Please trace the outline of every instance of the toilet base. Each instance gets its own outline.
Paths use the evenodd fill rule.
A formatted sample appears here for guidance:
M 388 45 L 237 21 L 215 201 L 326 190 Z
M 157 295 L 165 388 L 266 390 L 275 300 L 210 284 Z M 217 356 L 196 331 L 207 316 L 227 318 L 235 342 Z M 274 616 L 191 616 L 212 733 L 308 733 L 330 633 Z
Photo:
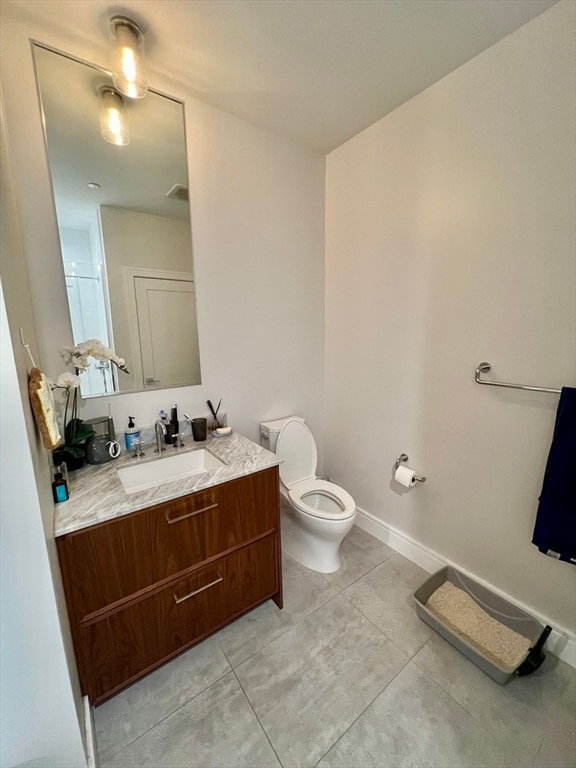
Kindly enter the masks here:
M 342 520 L 328 520 L 314 517 L 292 507 L 286 498 L 282 497 L 281 509 L 282 513 L 282 547 L 286 553 L 299 563 L 312 570 L 322 573 L 332 573 L 338 570 L 341 564 L 340 551 L 340 545 L 353 526 L 356 517 L 356 513 L 350 517 Z

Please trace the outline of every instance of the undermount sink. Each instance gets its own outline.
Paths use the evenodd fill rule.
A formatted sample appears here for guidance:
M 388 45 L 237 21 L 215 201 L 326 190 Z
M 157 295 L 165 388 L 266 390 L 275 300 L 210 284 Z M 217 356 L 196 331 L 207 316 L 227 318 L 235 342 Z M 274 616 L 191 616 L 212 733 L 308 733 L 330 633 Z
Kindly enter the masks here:
M 166 483 L 223 467 L 224 463 L 210 452 L 202 447 L 193 451 L 159 459 L 155 461 L 116 470 L 126 493 L 134 493 Z

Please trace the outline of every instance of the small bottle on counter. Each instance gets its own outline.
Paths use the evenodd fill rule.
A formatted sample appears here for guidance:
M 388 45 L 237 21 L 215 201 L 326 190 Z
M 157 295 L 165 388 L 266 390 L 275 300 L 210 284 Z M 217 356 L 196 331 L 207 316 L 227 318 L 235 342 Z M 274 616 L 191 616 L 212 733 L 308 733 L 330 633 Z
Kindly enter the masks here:
M 52 489 L 54 502 L 57 503 L 65 501 L 69 499 L 69 495 L 68 488 L 66 481 L 63 476 L 61 472 L 56 472 L 54 476 L 54 480 L 52 483 Z
M 135 425 L 134 417 L 129 416 L 128 426 L 125 431 L 125 442 L 127 450 L 131 450 L 135 448 L 135 444 L 140 438 L 140 430 Z

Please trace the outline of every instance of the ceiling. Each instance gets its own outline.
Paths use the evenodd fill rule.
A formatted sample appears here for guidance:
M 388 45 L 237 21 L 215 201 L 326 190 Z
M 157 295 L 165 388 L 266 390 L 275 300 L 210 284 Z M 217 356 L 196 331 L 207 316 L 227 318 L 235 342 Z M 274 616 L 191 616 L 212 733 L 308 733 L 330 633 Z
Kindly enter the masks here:
M 97 0 L 0 0 L 3 14 L 73 39 L 90 42 L 91 50 L 105 50 L 109 16 L 119 12 L 134 18 L 144 29 L 152 85 L 154 71 L 203 101 L 318 152 L 327 153 L 556 3 L 558 0 L 125 0 L 119 3 Z

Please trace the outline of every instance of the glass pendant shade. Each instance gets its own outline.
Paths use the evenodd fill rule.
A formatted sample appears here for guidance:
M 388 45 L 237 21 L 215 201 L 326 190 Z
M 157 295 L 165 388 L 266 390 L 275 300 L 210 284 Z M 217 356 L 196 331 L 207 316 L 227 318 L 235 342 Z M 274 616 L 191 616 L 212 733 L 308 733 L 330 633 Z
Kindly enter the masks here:
M 147 92 L 147 84 L 144 53 L 144 44 L 143 35 L 138 26 L 130 20 L 121 16 L 115 16 L 109 21 L 112 34 L 112 41 L 111 60 L 110 64 L 115 88 L 127 97 L 136 99 L 145 97 Z
M 99 89 L 100 119 L 100 124 L 102 136 L 108 142 L 119 146 L 123 146 L 130 143 L 130 138 L 128 124 L 126 118 L 124 100 L 120 93 L 110 86 L 104 86 Z

